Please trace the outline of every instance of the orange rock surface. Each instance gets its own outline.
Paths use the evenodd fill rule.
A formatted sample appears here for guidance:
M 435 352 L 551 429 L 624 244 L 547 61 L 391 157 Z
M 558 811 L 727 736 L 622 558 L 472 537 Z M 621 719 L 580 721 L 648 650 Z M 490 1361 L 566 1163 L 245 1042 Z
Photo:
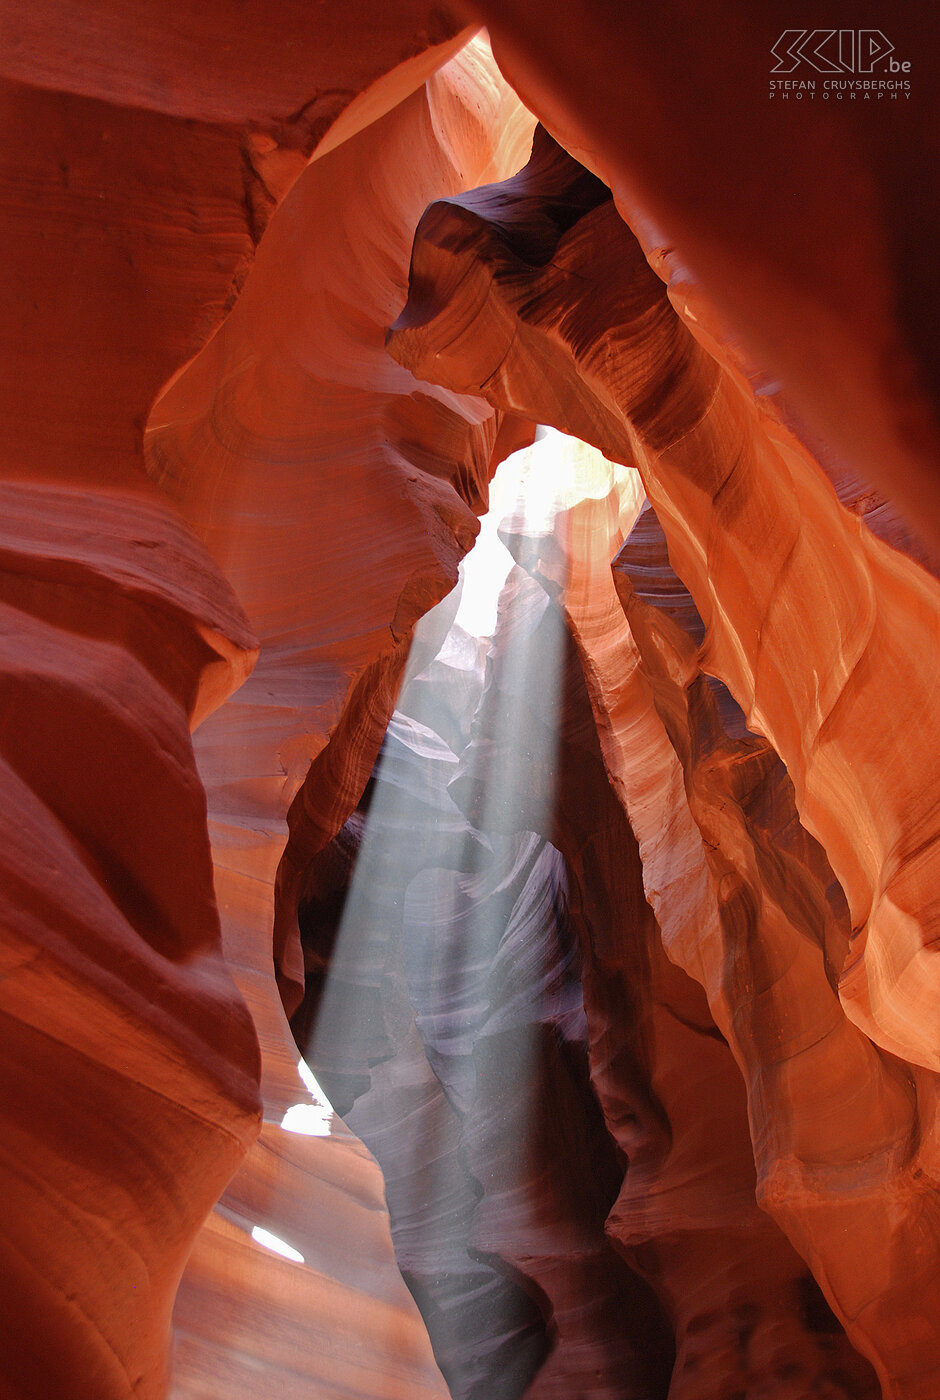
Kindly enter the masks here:
M 717 364 L 679 322 L 637 243 L 599 187 L 569 157 L 543 139 L 526 171 L 502 190 L 476 192 L 460 206 L 439 205 L 427 212 L 416 242 L 412 299 L 390 341 L 396 356 L 454 389 L 483 391 L 498 405 L 579 434 L 618 460 L 636 462 L 667 535 L 672 563 L 687 584 L 706 625 L 703 666 L 726 682 L 754 729 L 768 737 L 790 772 L 802 820 L 823 845 L 848 898 L 855 936 L 842 971 L 841 995 L 851 1017 L 889 1051 L 930 1068 L 940 1067 L 940 1050 L 931 1010 L 940 971 L 934 952 L 940 914 L 930 872 L 940 859 L 940 833 L 933 795 L 940 755 L 929 741 L 932 699 L 940 673 L 940 589 L 932 577 L 878 541 L 841 507 L 819 467 L 732 371 Z M 876 722 L 890 698 L 898 722 L 887 731 Z
M 442 9 L 423 0 L 188 4 L 170 17 L 150 0 L 0 6 L 2 386 L 0 390 L 0 754 L 4 823 L 0 975 L 0 1397 L 85 1400 L 282 1396 L 641 1400 L 934 1400 L 940 1390 L 937 867 L 940 500 L 930 166 L 936 127 L 918 88 L 891 107 L 774 105 L 763 90 L 784 8 L 723 0 L 706 18 L 573 1 L 563 20 L 522 0 Z M 533 437 L 536 422 L 563 430 L 574 472 L 540 527 L 510 511 L 501 530 L 515 560 L 492 641 L 454 640 L 457 565 L 473 544 L 496 464 Z M 334 943 L 369 826 L 402 842 L 397 862 L 373 866 L 358 948 Z M 901 55 L 926 53 L 928 16 L 901 8 L 890 37 Z M 471 25 L 491 20 L 498 62 L 562 147 L 536 125 Z M 352 1127 L 325 1105 L 297 1046 L 316 1060 Z M 407 796 L 405 817 L 380 813 L 382 783 Z M 480 957 L 470 935 L 488 907 L 495 941 Z M 526 494 L 539 498 L 543 442 L 531 451 Z M 505 787 L 498 813 L 480 775 L 488 762 Z M 557 674 L 539 671 L 532 639 L 554 651 Z
M 427 212 L 416 242 L 410 303 L 390 340 L 396 357 L 454 389 L 483 391 L 495 404 L 588 436 L 616 460 L 635 462 L 662 522 L 671 557 L 705 621 L 702 648 L 626 596 L 661 715 L 630 682 L 634 641 L 617 620 L 609 560 L 626 530 L 608 503 L 580 528 L 567 581 L 557 540 L 547 547 L 549 577 L 574 595 L 567 604 L 585 660 L 606 758 L 640 841 L 646 885 L 670 956 L 699 980 L 751 1086 L 751 1122 L 761 1199 L 810 1263 L 857 1346 L 875 1362 L 886 1394 L 927 1396 L 936 1385 L 940 1332 L 926 1281 L 936 1266 L 935 1078 L 937 1043 L 931 1014 L 936 908 L 926 871 L 938 848 L 933 803 L 937 754 L 929 720 L 940 636 L 937 584 L 885 546 L 840 507 L 813 460 L 751 396 L 740 376 L 716 363 L 679 323 L 625 225 L 576 165 L 541 141 L 527 170 L 509 184 Z M 748 813 L 760 775 L 760 747 L 729 744 L 703 696 L 694 723 L 687 692 L 700 666 L 727 682 L 753 730 L 763 733 L 786 764 L 802 821 L 821 841 L 849 901 L 840 930 L 825 902 L 825 860 L 804 834 L 795 850 Z M 923 1318 L 917 1339 L 898 1329 L 898 1317 L 916 1310 Z M 838 1222 L 851 1211 L 859 1253 L 847 1250 Z M 900 724 L 886 735 L 874 715 L 898 704 Z M 880 1057 L 868 1036 L 911 1066 Z M 840 1008 L 829 985 L 839 977 Z
M 839 5 L 818 21 L 849 32 L 860 46 L 869 31 L 894 48 L 870 73 L 802 65 L 780 75 L 772 48 L 804 20 L 783 0 L 726 0 L 695 13 L 677 0 L 654 6 L 619 6 L 579 0 L 551 20 L 534 0 L 471 0 L 467 10 L 489 25 L 496 58 L 529 106 L 563 145 L 609 184 L 619 207 L 665 261 L 668 276 L 700 283 L 729 331 L 828 444 L 900 506 L 940 560 L 940 501 L 936 465 L 940 449 L 940 382 L 934 325 L 938 312 L 932 233 L 940 217 L 940 192 L 930 176 L 940 125 L 929 66 L 937 41 L 934 15 L 912 0 L 886 12 L 870 3 Z M 816 80 L 815 97 L 770 92 L 771 77 Z M 840 89 L 843 97 L 824 97 L 826 81 L 904 83 L 902 89 Z
M 692 852 L 682 838 L 682 807 L 660 791 L 654 808 L 643 785 L 657 773 L 652 729 L 618 612 L 607 564 L 610 546 L 634 520 L 641 498 L 635 472 L 612 468 L 591 450 L 574 443 L 548 445 L 547 468 L 567 453 L 569 492 L 579 503 L 557 517 L 552 535 L 534 539 L 509 519 L 502 532 L 514 552 L 553 595 L 557 589 L 583 672 L 576 704 L 595 721 L 582 724 L 573 762 L 561 768 L 557 841 L 576 888 L 572 914 L 584 946 L 583 988 L 591 1035 L 592 1076 L 608 1127 L 628 1163 L 606 1230 L 657 1291 L 674 1326 L 677 1353 L 669 1394 L 696 1399 L 771 1386 L 781 1395 L 804 1395 L 840 1371 L 851 1395 L 876 1394 L 874 1378 L 851 1352 L 837 1325 L 818 1327 L 808 1323 L 814 1289 L 803 1260 L 756 1205 L 754 1169 L 741 1077 L 696 983 L 665 958 L 662 940 L 682 918 L 702 918 L 703 906 L 690 908 L 688 885 L 672 878 Z M 655 827 L 666 828 L 669 863 L 658 862 L 649 848 Z M 603 778 L 605 762 L 615 779 L 612 786 Z M 628 810 L 641 847 L 624 819 Z
M 844 953 L 849 928 L 840 890 L 831 908 L 831 872 L 822 852 L 797 822 L 790 783 L 769 745 L 745 730 L 732 702 L 722 712 L 699 669 L 696 640 L 675 617 L 695 628 L 696 611 L 669 566 L 664 538 L 648 512 L 631 531 L 636 511 L 636 483 L 573 443 L 570 451 L 586 478 L 583 496 L 556 531 L 547 563 L 552 577 L 564 581 L 566 610 L 583 656 L 607 764 L 638 837 L 646 889 L 670 956 L 705 988 L 711 1011 L 745 1078 L 759 1204 L 780 1224 L 815 1274 L 857 1348 L 874 1361 L 886 1395 L 927 1395 L 935 1384 L 940 1323 L 929 1284 L 940 1239 L 936 1192 L 923 1186 L 935 1153 L 934 1077 L 919 1075 L 919 1096 L 908 1068 L 882 1055 L 842 1013 L 832 984 Z M 624 1204 L 612 1211 L 611 1228 L 647 1215 L 650 1186 L 627 1173 Z M 917 1314 L 923 1327 L 917 1342 L 898 1325 L 898 1318 Z M 627 575 L 632 565 L 638 589 L 646 584 L 655 603 L 639 599 Z M 724 729 L 728 713 L 743 732 L 733 739 Z M 617 593 L 625 606 L 629 629 L 616 618 Z M 714 1098 L 720 1078 L 710 1068 L 708 1096 Z M 566 542 L 565 566 L 559 569 L 558 540 Z M 681 1060 L 678 1074 L 688 1082 L 690 1063 Z M 699 1170 L 709 1157 L 701 1149 L 695 1156 Z
M 279 1127 L 286 1110 L 306 1097 L 271 973 L 275 875 L 288 831 L 285 815 L 335 726 L 347 740 L 319 812 L 311 812 L 306 784 L 291 817 L 305 832 L 308 855 L 337 831 L 357 801 L 385 731 L 413 625 L 456 581 L 457 562 L 472 543 L 492 466 L 504 448 L 500 416 L 481 400 L 428 389 L 384 353 L 385 328 L 404 302 L 413 230 L 428 201 L 513 172 L 525 159 L 534 122 L 499 78 L 484 46 L 476 43 L 384 116 L 331 150 L 319 151 L 274 214 L 235 308 L 207 346 L 169 385 L 150 414 L 145 441 L 148 468 L 207 546 L 242 600 L 262 647 L 259 663 L 235 702 L 200 729 L 195 748 L 206 791 L 225 951 L 257 1023 L 266 1053 L 262 1142 L 220 1204 L 223 1212 L 245 1195 L 257 1203 L 251 1220 L 293 1245 L 298 1235 L 298 1208 L 286 1185 L 272 1193 L 255 1182 L 286 1154 L 310 1159 L 294 1181 L 308 1221 L 335 1207 L 319 1179 L 322 1157 L 346 1159 L 354 1196 L 368 1173 L 354 1146 L 339 1139 L 298 1148 Z M 304 978 L 286 865 L 274 952 L 284 1004 L 293 1011 Z M 295 1371 L 340 1393 L 340 1377 L 323 1370 L 318 1339 L 311 1333 L 301 1363 L 284 1359 L 286 1385 Z M 299 1337 L 305 1309 L 338 1308 L 328 1282 L 307 1276 L 294 1306 Z M 421 1325 L 399 1278 L 398 1294 L 384 1283 L 393 1330 Z M 270 1311 L 269 1279 L 298 1272 L 298 1265 L 256 1259 L 258 1304 Z M 351 1209 L 351 1237 L 370 1258 L 378 1245 L 373 1215 Z M 217 1238 L 211 1232 L 194 1255 L 190 1278 L 216 1273 Z M 176 1319 L 191 1338 L 199 1332 L 197 1293 L 184 1289 Z M 203 1360 L 180 1371 L 179 1395 L 198 1395 Z M 256 1313 L 251 1344 L 270 1366 L 273 1354 Z M 425 1354 L 426 1372 L 409 1382 L 432 1391 L 443 1383 Z M 359 1274 L 360 1289 L 380 1293 L 379 1263 Z M 374 1386 L 347 1367 L 347 1389 Z M 245 1365 L 239 1381 L 247 1393 L 254 1381 Z M 389 1345 L 383 1364 L 400 1368 Z
M 167 1388 L 170 1313 L 181 1272 L 200 1226 L 258 1129 L 258 1030 L 266 1042 L 266 1127 L 255 1170 L 259 1214 L 309 1175 L 326 1211 L 339 1177 L 349 1232 L 320 1244 L 298 1294 L 295 1270 L 267 1252 L 220 1216 L 199 1243 L 181 1303 L 179 1393 L 253 1390 L 259 1357 L 280 1366 L 285 1394 L 302 1374 L 359 1392 L 441 1394 L 423 1330 L 392 1263 L 376 1166 L 342 1133 L 326 1147 L 278 1127 L 287 1108 L 306 1099 L 271 978 L 263 880 L 278 852 L 253 831 L 240 838 L 249 868 L 234 874 L 241 925 L 227 919 L 223 960 L 216 900 L 229 909 L 230 894 L 210 865 L 205 796 L 188 732 L 246 678 L 258 643 L 218 566 L 143 472 L 142 430 L 155 395 L 218 325 L 244 279 L 262 226 L 331 122 L 336 142 L 396 105 L 460 45 L 455 26 L 415 6 L 356 47 L 347 13 L 328 53 L 347 57 L 331 70 L 314 29 L 297 44 L 295 19 L 284 10 L 279 34 L 260 12 L 212 67 L 205 39 L 232 18 L 202 11 L 174 33 L 139 9 L 103 9 L 95 24 L 70 12 L 4 10 L 3 320 L 8 354 L 3 394 L 5 901 L 3 958 L 4 1278 L 2 1393 L 18 1396 L 161 1396 Z M 373 1318 L 374 1352 L 353 1349 L 332 1367 L 306 1325 L 319 1309 L 329 1330 L 352 1298 Z M 263 1301 L 286 1293 L 301 1313 L 300 1361 L 265 1336 Z M 254 1025 L 228 969 L 238 965 L 237 927 L 252 929 Z M 371 1263 L 356 1275 L 340 1266 L 351 1235 Z M 461 98 L 445 81 L 440 102 L 460 124 Z M 489 132 L 477 121 L 468 138 L 488 150 Z M 398 233 L 406 263 L 411 227 Z M 372 625 L 384 637 L 395 613 Z

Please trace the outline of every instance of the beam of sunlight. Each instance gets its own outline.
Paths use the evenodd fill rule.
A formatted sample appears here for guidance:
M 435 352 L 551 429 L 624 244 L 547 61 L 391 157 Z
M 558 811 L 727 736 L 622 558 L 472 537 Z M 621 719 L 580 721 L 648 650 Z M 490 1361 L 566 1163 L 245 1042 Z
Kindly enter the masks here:
M 437 1318 L 430 1337 L 446 1377 L 450 1358 L 467 1350 L 471 1311 L 453 1291 L 463 1277 L 490 1336 L 517 1339 L 538 1332 L 541 1316 L 513 1271 L 487 1263 L 488 1237 L 501 1208 L 486 1197 L 485 1162 L 473 1160 L 488 1107 L 477 1094 L 500 1096 L 504 1132 L 487 1143 L 500 1159 L 492 1198 L 513 1200 L 513 1219 L 535 1239 L 540 1227 L 526 1182 L 543 1031 L 583 1024 L 579 984 L 564 933 L 565 865 L 553 846 L 560 714 L 567 631 L 556 601 L 565 586 L 565 554 L 555 537 L 556 521 L 586 496 L 610 493 L 612 477 L 600 454 L 555 432 L 540 430 L 539 441 L 499 467 L 478 541 L 461 566 L 461 590 L 449 630 L 430 664 L 427 645 L 415 647 L 368 797 L 348 831 L 360 841 L 337 931 L 327 902 L 311 965 L 328 966 L 309 1043 L 299 1070 L 314 1098 L 326 1100 L 320 1085 L 382 1165 L 398 1263 L 426 1316 Z M 419 622 L 416 641 L 436 636 L 442 612 Z M 308 1120 L 297 1104 L 284 1118 L 285 1127 Z
M 260 1226 L 254 1226 L 251 1231 L 251 1238 L 266 1248 L 292 1261 L 299 1263 L 304 1263 L 304 1256 L 298 1251 L 277 1236 Z

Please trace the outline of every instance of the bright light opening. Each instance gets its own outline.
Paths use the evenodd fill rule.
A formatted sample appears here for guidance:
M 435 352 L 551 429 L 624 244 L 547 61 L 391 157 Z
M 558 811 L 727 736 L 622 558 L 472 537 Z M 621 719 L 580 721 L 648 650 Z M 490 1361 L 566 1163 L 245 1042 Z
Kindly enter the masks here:
M 324 1092 L 304 1059 L 300 1057 L 297 1068 L 300 1078 L 312 1097 L 313 1101 L 301 1101 L 289 1107 L 282 1118 L 280 1125 L 286 1131 L 310 1137 L 328 1137 L 331 1133 L 335 1115 Z
M 252 1239 L 266 1248 L 294 1262 L 304 1263 L 304 1256 L 298 1251 L 274 1234 L 259 1226 L 255 1226 L 251 1232 Z
M 289 1107 L 279 1125 L 288 1132 L 313 1137 L 329 1137 L 332 1131 L 333 1110 L 320 1104 L 299 1103 Z

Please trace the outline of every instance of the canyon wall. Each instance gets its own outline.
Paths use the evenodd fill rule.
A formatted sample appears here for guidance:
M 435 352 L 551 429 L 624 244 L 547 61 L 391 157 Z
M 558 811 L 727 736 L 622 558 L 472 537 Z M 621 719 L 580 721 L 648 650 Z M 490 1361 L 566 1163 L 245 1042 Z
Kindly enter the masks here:
M 796 414 L 846 466 L 883 490 L 940 559 L 940 501 L 936 473 L 940 432 L 940 364 L 934 332 L 939 304 L 932 234 L 940 215 L 940 192 L 932 174 L 940 122 L 935 96 L 936 32 L 933 16 L 917 3 L 901 3 L 888 15 L 870 0 L 837 0 L 821 21 L 833 29 L 804 32 L 807 50 L 839 35 L 858 57 L 847 63 L 792 64 L 785 52 L 798 42 L 801 19 L 784 0 L 724 0 L 700 12 L 676 0 L 652 7 L 578 0 L 554 17 L 532 0 L 473 0 L 467 9 L 488 25 L 497 61 L 522 97 L 564 147 L 604 180 L 665 279 L 682 296 L 690 282 L 704 288 L 712 319 L 770 385 L 782 390 Z M 866 73 L 861 52 L 870 37 L 885 56 Z M 786 79 L 815 82 L 814 95 L 774 89 Z
M 303 778 L 338 723 L 349 742 L 323 759 L 335 765 L 317 814 L 299 797 L 292 819 L 314 850 L 342 825 L 364 784 L 385 730 L 415 621 L 454 585 L 459 558 L 472 544 L 489 477 L 513 426 L 480 399 L 427 389 L 384 353 L 385 328 L 405 299 L 412 232 L 429 200 L 516 169 L 525 159 L 533 125 L 478 43 L 466 49 L 414 94 L 336 148 L 318 153 L 274 213 L 236 306 L 214 338 L 157 400 L 144 439 L 148 468 L 232 580 L 261 643 L 261 658 L 236 701 L 201 728 L 195 748 L 206 791 L 225 952 L 265 1040 L 264 1121 L 260 1144 L 219 1207 L 272 1230 L 310 1260 L 322 1253 L 314 1223 L 333 1201 L 318 1181 L 323 1160 L 341 1156 L 338 1141 L 304 1145 L 303 1213 L 284 1185 L 266 1186 L 270 1162 L 302 1150 L 281 1126 L 286 1112 L 307 1098 L 272 975 L 275 875 L 288 832 L 286 816 Z M 327 1254 L 318 1266 L 327 1282 L 304 1276 L 304 1296 L 292 1304 L 300 1351 L 311 1381 L 339 1383 L 322 1369 L 322 1349 L 302 1321 L 332 1298 L 330 1279 L 346 1265 Z M 291 879 L 284 863 L 274 949 L 281 996 L 292 1011 L 303 979 L 299 938 L 290 916 Z M 375 1248 L 374 1220 L 360 1211 L 352 1237 L 366 1260 Z M 351 1194 L 365 1171 L 353 1144 L 328 1174 L 351 1173 Z M 239 1320 L 271 1363 L 260 1323 L 245 1298 Z M 382 1275 L 361 1265 L 356 1279 L 372 1305 Z M 390 1346 L 369 1365 L 369 1376 L 398 1363 Z M 338 1352 L 356 1353 L 359 1323 L 351 1322 Z M 298 1268 L 265 1258 L 258 1272 L 298 1273 Z M 177 1310 L 177 1326 L 199 1332 L 202 1324 Z M 275 1304 L 260 1276 L 261 1300 L 269 1312 Z
M 243 288 L 263 227 L 328 131 L 338 145 L 406 100 L 468 37 L 441 12 L 387 8 L 378 32 L 372 14 L 311 17 L 199 9 L 172 31 L 145 5 L 76 14 L 73 6 L 3 13 L 5 161 L 3 313 L 8 361 L 3 390 L 5 899 L 2 1005 L 4 1024 L 4 1317 L 0 1390 L 9 1395 L 164 1395 L 170 1368 L 170 1315 L 182 1271 L 205 1218 L 260 1128 L 258 1034 L 264 1042 L 264 1136 L 233 1199 L 200 1236 L 177 1311 L 177 1391 L 191 1396 L 254 1390 L 259 1363 L 279 1374 L 285 1395 L 315 1383 L 379 1394 L 443 1393 L 423 1329 L 393 1263 L 379 1173 L 365 1151 L 341 1130 L 325 1143 L 280 1129 L 289 1107 L 309 1103 L 275 989 L 270 956 L 271 884 L 279 850 L 252 806 L 246 832 L 216 824 L 214 872 L 204 791 L 214 740 L 202 740 L 197 764 L 189 735 L 250 673 L 260 641 L 218 564 L 144 470 L 143 430 L 157 394 L 213 334 Z M 412 122 L 436 151 L 435 123 L 448 152 L 408 192 L 415 219 L 429 196 L 450 190 L 466 155 L 469 180 L 514 168 L 488 163 L 500 122 L 467 114 L 483 67 L 469 58 L 455 80 L 441 80 L 435 109 L 412 105 Z M 463 504 L 432 483 L 426 491 L 444 515 L 429 563 L 402 555 L 405 575 L 418 574 L 417 599 L 372 620 L 376 653 L 409 627 L 425 587 L 445 589 Z M 301 1271 L 252 1241 L 251 1226 L 281 1213 L 287 1234 L 311 1232 L 311 1215 L 331 1218 Z M 455 422 L 436 459 L 473 464 L 493 447 L 490 409 Z M 238 776 L 283 792 L 240 745 L 228 755 Z M 393 222 L 404 274 L 412 228 Z M 489 118 L 510 94 L 492 75 Z M 219 858 L 219 832 L 242 863 Z M 350 1237 L 366 1262 L 347 1263 Z M 368 1318 L 368 1348 L 352 1316 Z
M 819 467 L 735 368 L 691 336 L 600 184 L 542 134 L 527 169 L 510 182 L 428 210 L 416 238 L 410 301 L 389 339 L 395 357 L 455 390 L 484 392 L 494 404 L 585 437 L 615 461 L 635 464 L 663 531 L 661 554 L 688 587 L 683 627 L 640 601 L 630 585 L 628 547 L 614 571 L 631 626 L 624 628 L 609 565 L 631 523 L 611 501 L 572 509 L 567 559 L 558 532 L 545 545 L 544 575 L 566 600 L 572 631 L 589 667 L 589 684 L 608 769 L 639 839 L 646 887 L 669 958 L 697 978 L 747 1080 L 759 1199 L 808 1261 L 856 1345 L 877 1367 L 886 1395 L 928 1395 L 936 1383 L 938 1324 L 929 1298 L 938 1227 L 935 1166 L 937 1044 L 932 1013 L 937 928 L 930 867 L 937 853 L 932 708 L 940 628 L 937 585 L 933 577 L 881 542 L 841 505 Z M 729 737 L 699 668 L 722 681 L 740 709 Z M 915 1309 L 924 1325 L 917 1341 L 898 1331 L 898 1318 Z M 840 1232 L 850 1215 L 860 1254 L 851 1257 Z M 874 715 L 890 711 L 898 723 L 878 728 Z M 824 1238 L 830 1228 L 840 1237 L 831 1254 Z
M 585 3 L 535 21 L 526 0 L 454 13 L 419 3 L 257 7 L 217 0 L 168 20 L 149 0 L 49 4 L 0 11 L 3 162 L 2 615 L 4 847 L 1 1395 L 82 1397 L 401 1396 L 837 1397 L 933 1400 L 938 1388 L 937 854 L 938 498 L 930 179 L 933 114 L 913 94 L 893 110 L 774 108 L 764 92 L 770 45 L 791 17 L 726 0 L 705 26 L 666 6 L 653 15 Z M 539 523 L 520 506 L 500 526 L 514 559 L 494 634 L 463 629 L 453 588 L 500 461 L 532 440 L 538 422 L 567 433 L 568 482 Z M 486 17 L 505 73 L 560 144 L 535 124 L 471 25 Z M 923 17 L 901 13 L 892 42 L 926 53 Z M 551 473 L 542 439 L 526 461 L 529 506 Z M 303 1050 L 349 1126 L 323 1101 Z

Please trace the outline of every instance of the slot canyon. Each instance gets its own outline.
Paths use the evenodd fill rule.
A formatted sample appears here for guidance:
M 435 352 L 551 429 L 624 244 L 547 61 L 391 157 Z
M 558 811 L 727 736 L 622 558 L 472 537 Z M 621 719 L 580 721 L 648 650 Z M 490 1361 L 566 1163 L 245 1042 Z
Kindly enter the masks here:
M 0 940 L 0 1400 L 938 1400 L 940 1390 L 940 355 L 937 26 L 928 6 L 833 2 L 827 17 L 872 83 L 823 101 L 835 29 L 805 33 L 781 0 L 538 5 L 532 0 L 84 0 L 4 1 L 0 37 L 3 126 L 0 621 L 3 936 Z M 770 74 L 811 61 L 818 101 L 769 88 Z

